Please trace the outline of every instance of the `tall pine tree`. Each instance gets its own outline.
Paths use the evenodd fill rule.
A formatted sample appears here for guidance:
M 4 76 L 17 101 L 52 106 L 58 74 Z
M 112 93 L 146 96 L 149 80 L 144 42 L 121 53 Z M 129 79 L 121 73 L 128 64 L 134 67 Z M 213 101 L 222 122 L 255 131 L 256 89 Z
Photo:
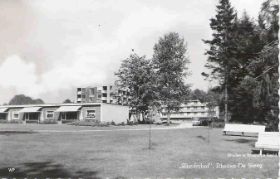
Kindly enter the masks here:
M 232 69 L 229 76 L 229 85 L 231 89 L 231 99 L 229 103 L 230 109 L 232 113 L 231 120 L 240 122 L 245 123 L 252 123 L 253 121 L 257 121 L 254 114 L 258 114 L 254 111 L 253 102 L 253 94 L 250 90 L 251 85 L 247 88 L 243 85 L 248 83 L 243 81 L 244 79 L 250 72 L 248 65 L 253 62 L 256 55 L 262 48 L 262 44 L 259 37 L 258 32 L 256 29 L 257 25 L 250 18 L 245 11 L 241 18 L 235 20 L 234 29 L 235 29 L 233 41 L 234 43 L 234 52 L 232 58 L 236 63 L 231 64 Z
M 228 86 L 229 76 L 231 71 L 232 63 L 232 57 L 234 53 L 233 37 L 234 35 L 234 22 L 236 18 L 236 14 L 235 11 L 228 0 L 220 0 L 218 5 L 216 6 L 216 10 L 217 14 L 216 14 L 215 18 L 210 19 L 210 26 L 213 31 L 213 38 L 210 40 L 205 40 L 203 41 L 211 47 L 205 52 L 208 57 L 206 67 L 211 70 L 210 74 L 206 74 L 204 73 L 207 77 L 214 78 L 218 80 L 225 91 L 225 112 L 227 115 L 228 93 L 230 93 L 230 89 Z M 228 120 L 225 114 L 225 122 Z

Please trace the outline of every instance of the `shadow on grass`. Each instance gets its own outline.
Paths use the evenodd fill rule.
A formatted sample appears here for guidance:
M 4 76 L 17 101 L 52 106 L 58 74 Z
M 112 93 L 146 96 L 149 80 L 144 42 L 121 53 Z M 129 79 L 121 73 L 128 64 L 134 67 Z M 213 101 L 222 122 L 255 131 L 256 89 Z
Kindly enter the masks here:
M 206 138 L 203 136 L 195 136 L 198 138 L 204 140 L 202 141 L 206 141 Z
M 0 169 L 0 177 L 11 178 L 26 178 L 24 177 L 33 178 L 60 178 L 58 177 L 65 178 L 69 177 L 76 178 L 99 178 L 101 177 L 97 177 L 98 171 L 79 171 L 73 172 L 73 170 L 69 170 L 63 167 L 63 165 L 57 164 L 55 164 L 51 162 L 32 162 L 30 163 L 24 163 L 16 167 L 14 171 L 9 171 L 9 167 L 1 168 Z
M 227 141 L 239 143 L 246 144 L 246 143 L 250 145 L 252 147 L 254 147 L 254 145 L 256 141 L 257 140 L 247 139 L 240 138 L 236 139 L 228 139 L 224 141 Z
M 228 139 L 225 141 L 233 141 L 239 143 L 248 143 L 257 142 L 255 140 L 249 139 Z
M 38 132 L 30 131 L 0 131 L 0 135 L 6 135 L 6 136 L 10 135 L 25 134 L 33 134 Z

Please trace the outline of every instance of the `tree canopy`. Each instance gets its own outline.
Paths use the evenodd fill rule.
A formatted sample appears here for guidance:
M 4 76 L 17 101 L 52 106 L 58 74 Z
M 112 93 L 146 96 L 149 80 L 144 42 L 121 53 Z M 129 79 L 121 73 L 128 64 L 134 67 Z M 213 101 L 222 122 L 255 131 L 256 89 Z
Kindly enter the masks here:
M 188 70 L 187 65 L 190 62 L 186 55 L 187 49 L 184 39 L 180 37 L 178 33 L 172 32 L 167 34 L 160 38 L 158 42 L 154 46 L 153 64 L 155 69 L 156 83 L 159 101 L 161 102 L 162 106 L 164 106 L 167 113 L 168 124 L 170 120 L 170 115 L 172 111 L 177 111 L 180 109 L 180 105 L 187 99 L 185 98 L 189 92 L 189 86 L 185 84 L 186 78 L 188 74 Z
M 16 95 L 9 101 L 9 105 L 17 105 L 32 104 L 44 104 L 44 101 L 41 99 L 33 99 L 30 97 L 26 96 L 22 94 L 18 94 L 20 95 Z
M 278 102 L 279 98 L 278 93 L 279 86 L 278 81 L 279 74 L 278 69 L 278 30 L 279 32 L 278 18 L 279 6 L 277 1 L 273 0 L 267 0 L 263 3 L 257 23 L 249 17 L 245 11 L 239 19 L 231 6 L 228 0 L 220 0 L 217 9 L 217 13 L 214 19 L 210 19 L 210 26 L 213 31 L 213 39 L 203 41 L 211 47 L 205 52 L 208 57 L 206 67 L 210 69 L 210 74 L 203 73 L 207 78 L 217 78 L 220 83 L 218 88 L 220 92 L 224 91 L 228 86 L 228 98 L 229 110 L 232 115 L 230 120 L 245 123 L 251 123 L 256 122 L 265 124 L 272 130 L 277 130 L 278 115 L 279 111 L 278 106 Z M 225 95 L 222 103 L 225 104 Z M 221 109 L 224 110 L 223 105 L 221 105 Z
M 115 82 L 120 88 L 129 89 L 129 91 L 131 98 L 129 102 L 131 109 L 137 113 L 142 113 L 144 117 L 144 115 L 147 111 L 150 104 L 153 100 L 155 95 L 155 88 L 154 84 L 155 80 L 155 76 L 152 63 L 151 65 L 151 60 L 147 60 L 145 56 L 138 56 L 135 52 L 128 57 L 128 58 L 123 61 L 119 70 L 115 74 L 119 79 Z

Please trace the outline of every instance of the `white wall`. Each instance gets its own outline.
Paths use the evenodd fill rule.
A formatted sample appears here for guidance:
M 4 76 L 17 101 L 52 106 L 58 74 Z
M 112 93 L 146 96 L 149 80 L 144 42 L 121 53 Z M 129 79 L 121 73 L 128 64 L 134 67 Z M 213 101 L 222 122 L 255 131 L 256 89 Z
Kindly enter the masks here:
M 110 122 L 114 121 L 117 125 L 118 124 L 123 122 L 126 123 L 128 118 L 129 118 L 129 108 L 128 106 L 116 105 L 112 104 L 108 104 L 102 103 L 101 106 L 101 121 L 104 122 Z

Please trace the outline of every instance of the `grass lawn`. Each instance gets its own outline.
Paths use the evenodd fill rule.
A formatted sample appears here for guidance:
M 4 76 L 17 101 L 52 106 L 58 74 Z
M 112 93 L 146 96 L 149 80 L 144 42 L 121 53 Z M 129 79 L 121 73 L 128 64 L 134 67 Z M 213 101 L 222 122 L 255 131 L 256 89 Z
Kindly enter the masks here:
M 202 178 L 242 178 L 240 177 L 249 178 L 277 178 L 278 170 L 278 156 L 274 155 L 260 157 L 259 155 L 251 155 L 251 150 L 257 138 L 232 136 L 223 136 L 221 129 L 196 128 L 184 129 L 162 130 L 152 130 L 152 149 L 148 150 L 148 131 L 137 130 L 81 132 L 76 133 L 66 132 L 53 133 L 43 132 L 31 132 L 35 129 L 75 130 L 96 129 L 92 127 L 83 127 L 63 125 L 25 125 L 0 124 L 0 131 L 15 130 L 22 131 L 17 133 L 11 132 L 0 132 L 0 177 L 40 177 L 67 177 L 100 178 L 131 177 L 142 178 L 147 177 L 154 178 L 169 177 L 176 178 L 180 177 L 191 178 L 199 177 Z M 193 166 L 203 165 L 206 166 L 209 162 L 209 168 L 189 168 Z M 221 168 L 217 167 L 216 163 L 222 164 L 229 168 Z M 228 167 L 239 164 L 240 168 L 230 168 Z M 9 166 L 16 169 L 12 172 L 8 171 Z M 101 129 L 108 129 L 104 127 Z

